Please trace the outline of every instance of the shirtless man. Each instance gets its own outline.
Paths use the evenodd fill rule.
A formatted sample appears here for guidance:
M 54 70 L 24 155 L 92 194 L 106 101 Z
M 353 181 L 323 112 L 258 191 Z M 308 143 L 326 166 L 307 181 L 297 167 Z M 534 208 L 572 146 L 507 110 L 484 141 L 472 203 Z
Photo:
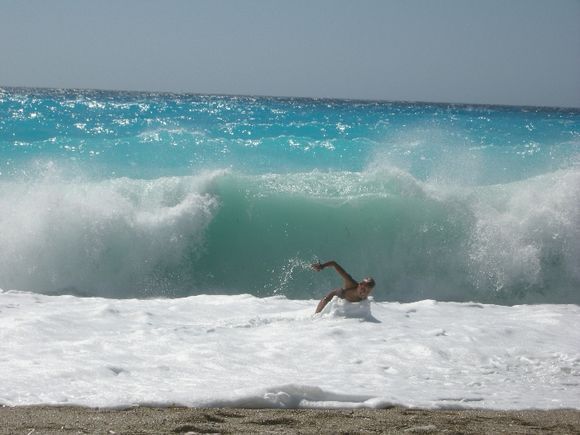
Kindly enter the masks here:
M 330 261 L 323 264 L 319 262 L 311 265 L 312 269 L 316 271 L 320 271 L 329 266 L 332 266 L 343 279 L 344 283 L 342 288 L 332 290 L 323 298 L 321 300 L 316 309 L 315 313 L 321 312 L 328 303 L 332 300 L 334 296 L 353 302 L 359 302 L 367 298 L 375 286 L 375 282 L 373 278 L 369 277 L 364 279 L 360 282 L 356 282 L 339 264 L 334 261 Z

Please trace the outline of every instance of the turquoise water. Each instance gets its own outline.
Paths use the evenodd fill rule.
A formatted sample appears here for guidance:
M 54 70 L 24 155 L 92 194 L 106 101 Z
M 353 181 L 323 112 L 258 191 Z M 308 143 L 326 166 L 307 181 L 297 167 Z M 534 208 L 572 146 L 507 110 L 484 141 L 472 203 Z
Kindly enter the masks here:
M 356 279 L 372 274 L 378 282 L 375 299 L 406 301 L 422 299 L 516 303 L 580 303 L 580 110 L 318 100 L 54 90 L 4 89 L 0 91 L 0 288 L 114 297 L 178 296 L 205 293 L 250 293 L 260 296 L 278 294 L 293 298 L 315 298 L 341 282 L 330 272 L 314 273 L 306 265 L 315 260 L 337 259 Z

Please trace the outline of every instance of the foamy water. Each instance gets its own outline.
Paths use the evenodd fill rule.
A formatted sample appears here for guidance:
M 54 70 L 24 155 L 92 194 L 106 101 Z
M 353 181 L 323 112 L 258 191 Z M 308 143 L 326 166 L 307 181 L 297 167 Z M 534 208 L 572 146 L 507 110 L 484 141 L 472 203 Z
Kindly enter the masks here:
M 111 407 L 143 405 L 225 406 L 291 408 L 326 407 L 385 407 L 393 405 L 434 408 L 547 409 L 580 407 L 580 307 L 573 305 L 496 306 L 473 303 L 442 303 L 429 300 L 405 304 L 383 302 L 347 303 L 335 299 L 321 315 L 313 316 L 316 300 L 288 300 L 284 297 L 257 298 L 249 295 L 225 296 L 194 296 L 180 299 L 122 300 L 52 296 L 7 291 L 0 293 L 0 405 L 60 404 Z
M 69 404 L 111 407 L 150 405 L 298 407 L 380 407 L 389 406 L 517 408 L 579 408 L 580 200 L 580 110 L 555 109 L 63 90 L 0 89 L 0 290 L 0 397 L 0 405 Z M 372 304 L 332 303 L 321 316 L 312 316 L 318 300 L 341 281 L 333 271 L 314 273 L 308 265 L 319 260 L 336 260 L 356 279 L 372 275 L 377 283 Z

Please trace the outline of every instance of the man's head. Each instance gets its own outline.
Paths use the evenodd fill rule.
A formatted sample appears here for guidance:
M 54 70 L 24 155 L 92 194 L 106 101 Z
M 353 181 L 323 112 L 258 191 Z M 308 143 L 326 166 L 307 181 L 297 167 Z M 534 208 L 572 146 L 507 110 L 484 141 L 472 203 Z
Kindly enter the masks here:
M 357 292 L 359 296 L 360 297 L 364 299 L 367 298 L 375 286 L 375 282 L 373 278 L 372 277 L 368 277 L 359 282 L 359 283 L 357 287 Z

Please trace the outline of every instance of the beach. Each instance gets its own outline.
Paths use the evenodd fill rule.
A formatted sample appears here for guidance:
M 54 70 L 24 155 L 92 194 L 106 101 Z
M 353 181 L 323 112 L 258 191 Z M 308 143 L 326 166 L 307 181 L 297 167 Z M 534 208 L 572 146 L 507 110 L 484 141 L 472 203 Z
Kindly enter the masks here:
M 0 42 L 4 61 L 0 66 L 0 434 L 312 434 L 419 433 L 490 434 L 580 433 L 580 80 L 580 0 L 487 2 L 362 2 L 323 0 L 312 2 L 162 1 L 60 1 L 57 8 L 44 0 L 0 2 Z
M 56 89 L 0 88 L 0 343 L 0 430 L 12 433 L 302 432 L 518 432 L 543 431 L 578 432 L 580 401 L 580 230 L 580 113 L 577 109 L 483 106 L 447 104 Z M 336 269 L 313 270 L 312 263 L 336 261 L 355 282 L 371 276 L 377 284 L 369 298 L 355 303 L 336 297 L 315 315 L 319 299 L 344 283 Z
M 464 433 L 580 433 L 580 410 L 533 410 L 511 411 L 476 410 L 434 410 L 395 408 L 377 410 L 361 409 L 349 410 L 291 409 L 187 408 L 153 408 L 141 407 L 123 410 L 112 410 L 77 407 L 6 407 L 0 408 L 1 434 L 14 434 L 107 433 L 111 434 L 132 433 L 148 434 L 159 433 L 383 433 L 439 433 L 443 432 Z

